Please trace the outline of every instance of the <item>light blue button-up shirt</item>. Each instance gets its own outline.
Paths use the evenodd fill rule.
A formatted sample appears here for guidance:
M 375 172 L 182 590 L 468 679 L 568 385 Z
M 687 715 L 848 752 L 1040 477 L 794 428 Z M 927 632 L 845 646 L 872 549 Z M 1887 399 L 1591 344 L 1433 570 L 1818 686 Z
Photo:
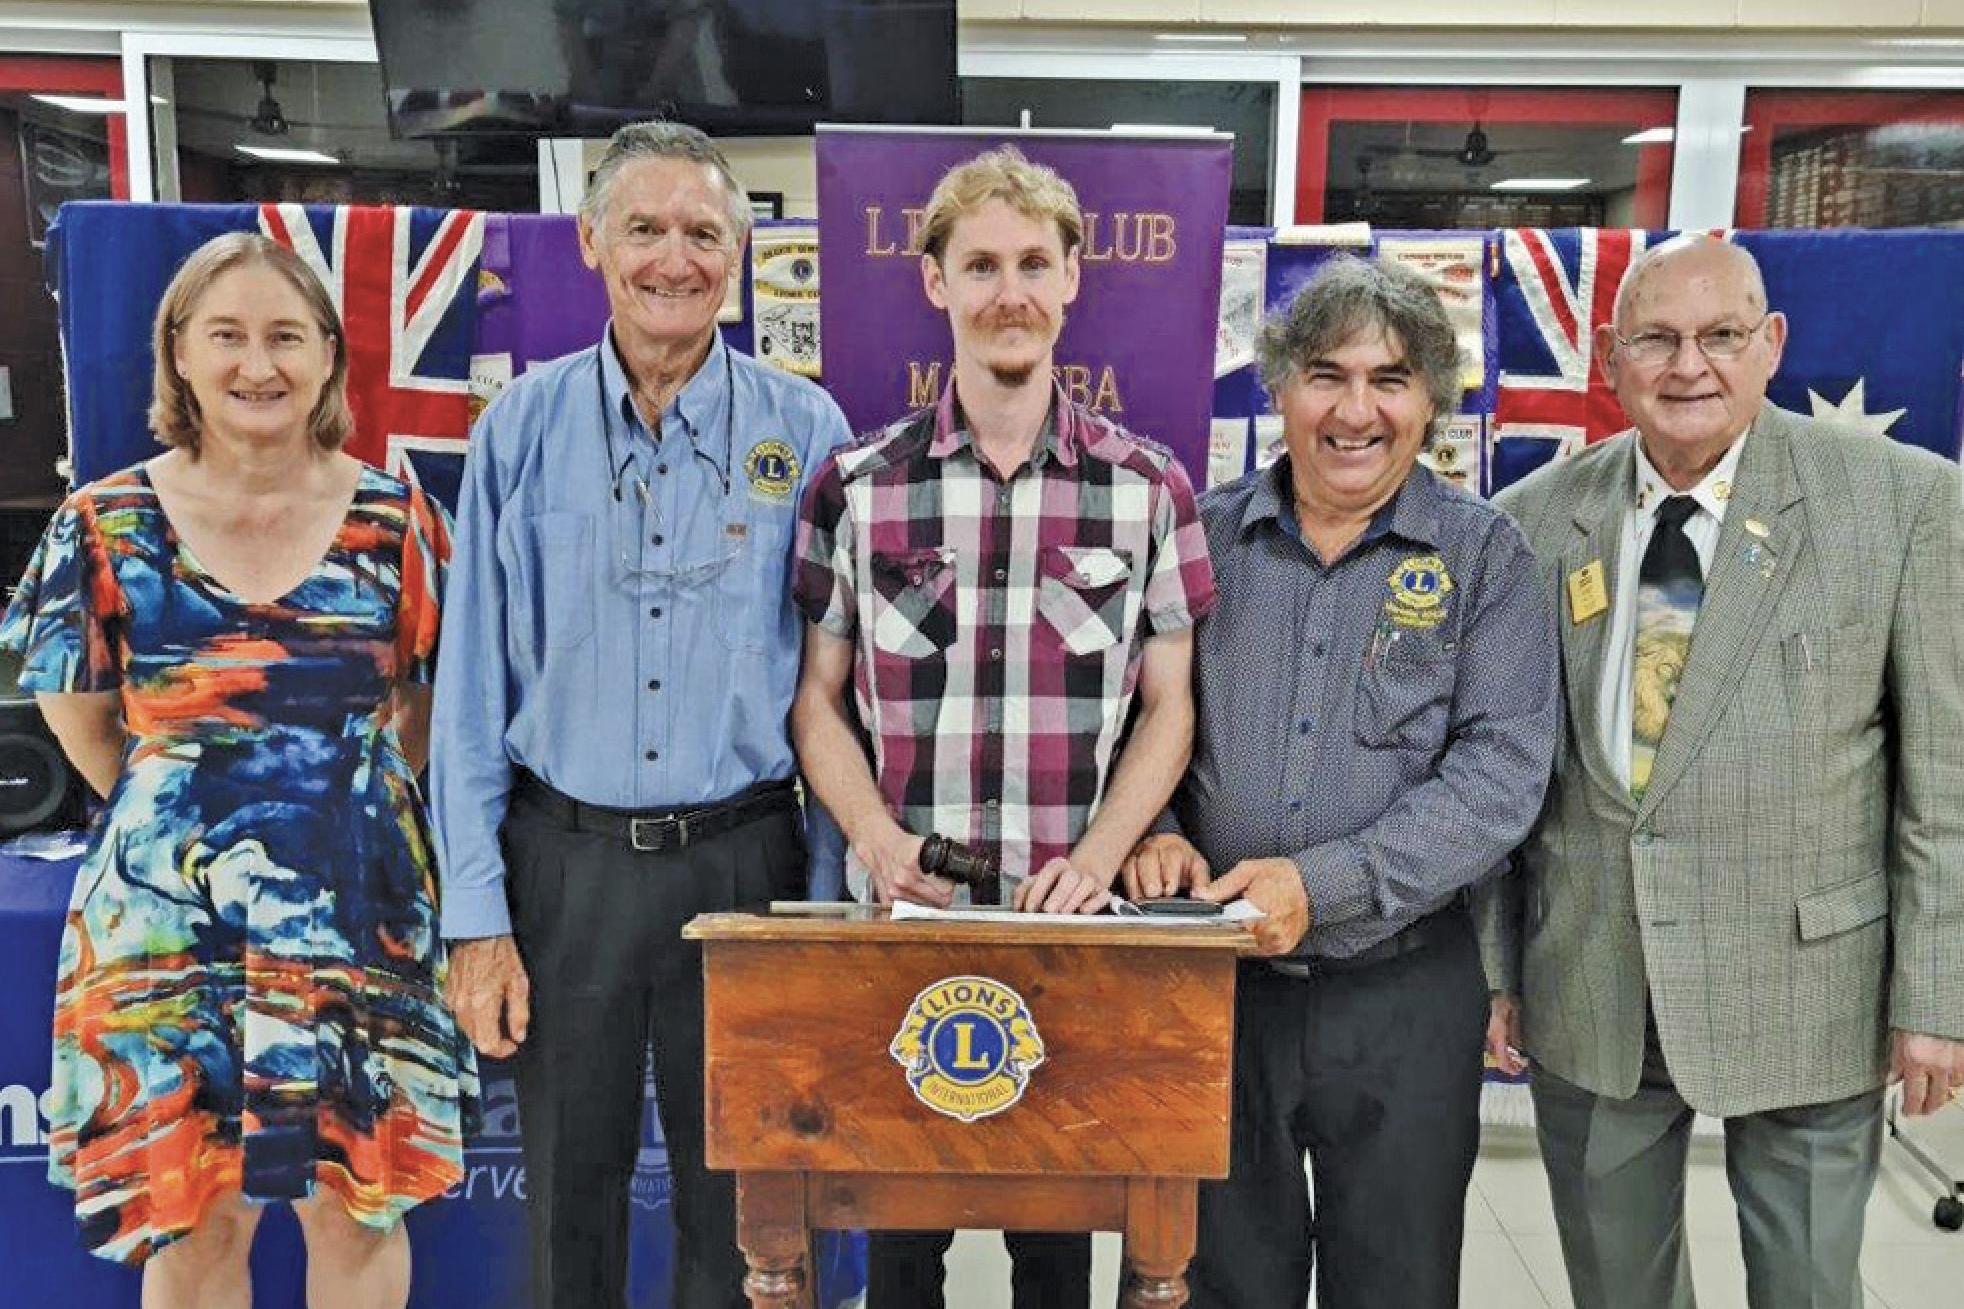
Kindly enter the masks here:
M 839 409 L 819 387 L 732 351 L 719 340 L 651 432 L 639 415 L 610 336 L 601 346 L 528 370 L 483 414 L 472 433 L 447 592 L 432 731 L 432 805 L 443 886 L 443 932 L 454 939 L 499 935 L 511 930 L 498 835 L 518 767 L 583 802 L 618 808 L 661 809 L 713 802 L 796 770 L 786 723 L 799 672 L 803 628 L 790 599 L 789 576 L 798 502 L 807 476 L 851 433 Z M 815 841 L 815 868 L 837 863 L 837 848 Z

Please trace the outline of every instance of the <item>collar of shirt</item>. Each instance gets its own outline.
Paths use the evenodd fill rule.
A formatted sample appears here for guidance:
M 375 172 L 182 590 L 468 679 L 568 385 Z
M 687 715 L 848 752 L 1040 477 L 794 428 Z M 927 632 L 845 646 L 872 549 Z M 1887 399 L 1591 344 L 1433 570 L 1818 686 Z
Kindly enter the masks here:
M 727 485 L 731 458 L 728 410 L 732 382 L 727 345 L 718 331 L 703 362 L 673 398 L 663 414 L 663 432 L 679 426 L 695 456 L 713 465 Z M 617 465 L 612 474 L 645 452 L 632 436 L 646 432 L 657 446 L 665 433 L 652 433 L 632 400 L 631 387 L 610 324 L 601 353 L 604 395 L 613 413 L 622 419 L 630 436 L 626 449 L 613 452 Z
M 1053 384 L 1051 401 L 1042 430 L 1028 462 L 1032 467 L 1040 467 L 1047 456 L 1054 455 L 1063 467 L 1076 468 L 1086 433 L 1082 432 L 1083 419 L 1075 407 L 1067 403 L 1060 386 Z M 939 398 L 935 407 L 934 434 L 927 451 L 929 457 L 943 461 L 962 449 L 973 450 L 973 437 L 955 393 L 952 379 Z
M 1437 547 L 1441 535 L 1438 508 L 1438 490 L 1427 470 L 1416 464 L 1398 490 L 1376 512 L 1355 546 L 1365 546 L 1386 535 L 1396 535 L 1418 545 Z M 1284 455 L 1257 481 L 1243 514 L 1240 529 L 1244 536 L 1259 523 L 1270 520 L 1294 540 L 1302 540 L 1300 524 L 1295 513 L 1289 456 Z
M 1654 525 L 1658 511 L 1666 498 L 1679 494 L 1689 494 L 1703 511 L 1722 524 L 1734 483 L 1743 448 L 1751 434 L 1750 426 L 1702 480 L 1687 493 L 1679 493 L 1667 483 L 1648 458 L 1640 439 L 1634 443 L 1635 515 L 1641 532 Z

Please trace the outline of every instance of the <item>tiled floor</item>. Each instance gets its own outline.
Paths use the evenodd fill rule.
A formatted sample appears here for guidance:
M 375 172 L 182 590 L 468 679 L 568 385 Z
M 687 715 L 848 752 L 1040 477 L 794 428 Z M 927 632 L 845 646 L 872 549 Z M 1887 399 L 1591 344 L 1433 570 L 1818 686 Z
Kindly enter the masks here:
M 1547 1189 L 1531 1130 L 1515 1127 L 1488 1127 L 1469 1196 L 1463 1263 L 1462 1309 L 1572 1309 Z M 1900 1148 L 1885 1144 L 1882 1175 L 1869 1207 L 1863 1267 L 1870 1309 L 1964 1309 L 1964 1232 L 1942 1232 L 1930 1221 L 1936 1185 Z M 1700 1309 L 1746 1309 L 1736 1223 L 1718 1141 L 1701 1138 L 1694 1146 L 1686 1209 Z M 1008 1261 L 994 1233 L 961 1233 L 949 1258 L 949 1309 L 1007 1309 Z M 1920 1140 L 1964 1176 L 1964 1100 L 1910 1127 Z M 1094 1242 L 1094 1307 L 1107 1309 L 1114 1304 L 1119 1251 L 1117 1237 L 1100 1235 Z

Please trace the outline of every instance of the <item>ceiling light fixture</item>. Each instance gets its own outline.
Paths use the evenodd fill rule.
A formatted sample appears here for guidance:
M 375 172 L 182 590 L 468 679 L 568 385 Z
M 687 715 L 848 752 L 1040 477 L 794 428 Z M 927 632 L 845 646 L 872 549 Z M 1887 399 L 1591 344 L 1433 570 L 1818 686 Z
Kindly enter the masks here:
M 1584 178 L 1540 178 L 1528 177 L 1499 180 L 1491 184 L 1490 189 L 1496 191 L 1541 192 L 1553 192 L 1572 191 L 1588 185 L 1592 179 Z
M 128 108 L 125 101 L 95 97 L 54 94 L 34 94 L 30 96 L 35 101 L 78 114 L 105 115 L 123 113 Z
M 1177 43 L 1227 44 L 1242 44 L 1247 42 L 1248 38 L 1245 34 L 1232 33 L 1156 33 L 1153 38 L 1156 42 Z
M 1198 125 L 1150 123 L 1113 123 L 1110 129 L 1114 133 L 1131 135 L 1205 137 L 1216 135 L 1216 130 L 1210 126 Z
M 318 151 L 306 149 L 271 147 L 235 143 L 235 149 L 249 156 L 270 162 L 339 165 L 342 161 L 335 156 Z

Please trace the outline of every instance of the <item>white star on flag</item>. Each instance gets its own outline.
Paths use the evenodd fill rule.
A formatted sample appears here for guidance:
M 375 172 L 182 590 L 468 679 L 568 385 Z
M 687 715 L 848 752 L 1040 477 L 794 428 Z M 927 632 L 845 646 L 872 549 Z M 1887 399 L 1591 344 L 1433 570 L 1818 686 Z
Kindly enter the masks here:
M 1832 403 L 1810 388 L 1808 393 L 1813 417 L 1840 423 L 1879 436 L 1886 436 L 1892 424 L 1906 413 L 1906 409 L 1871 414 L 1866 412 L 1865 379 L 1858 379 L 1839 404 Z

